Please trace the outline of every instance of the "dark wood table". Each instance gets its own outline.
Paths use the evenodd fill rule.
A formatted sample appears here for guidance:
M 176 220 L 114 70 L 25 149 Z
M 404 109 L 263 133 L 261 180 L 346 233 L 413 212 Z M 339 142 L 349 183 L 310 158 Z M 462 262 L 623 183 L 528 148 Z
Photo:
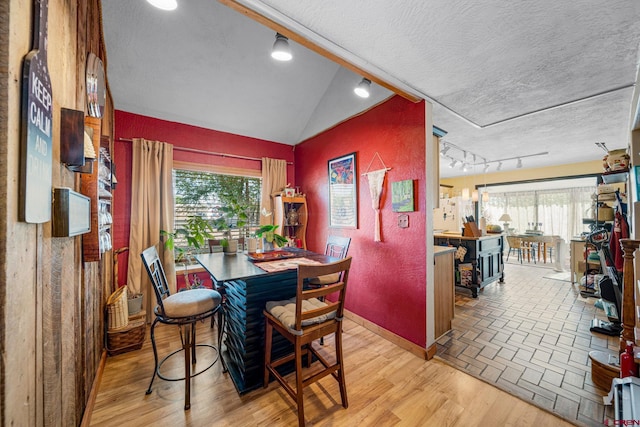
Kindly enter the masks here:
M 251 261 L 244 252 L 228 256 L 223 253 L 197 254 L 196 259 L 209 274 L 216 286 L 221 286 L 226 295 L 226 304 L 225 308 L 226 318 L 224 348 L 222 355 L 238 393 L 242 394 L 261 386 L 263 381 L 264 341 L 264 317 L 262 313 L 267 301 L 288 299 L 296 296 L 297 270 L 293 269 L 268 273 L 258 267 L 259 263 Z M 338 259 L 305 250 L 294 248 L 285 248 L 298 256 L 325 263 L 335 261 Z M 284 338 L 274 336 L 273 357 L 278 357 L 292 347 Z

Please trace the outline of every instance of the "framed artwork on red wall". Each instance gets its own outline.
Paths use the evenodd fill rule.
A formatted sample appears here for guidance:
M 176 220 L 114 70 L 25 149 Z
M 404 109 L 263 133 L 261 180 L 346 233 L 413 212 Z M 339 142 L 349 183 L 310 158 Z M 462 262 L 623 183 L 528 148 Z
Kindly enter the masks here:
M 328 161 L 329 184 L 329 226 L 334 227 L 357 228 L 357 190 L 356 153 L 352 153 Z

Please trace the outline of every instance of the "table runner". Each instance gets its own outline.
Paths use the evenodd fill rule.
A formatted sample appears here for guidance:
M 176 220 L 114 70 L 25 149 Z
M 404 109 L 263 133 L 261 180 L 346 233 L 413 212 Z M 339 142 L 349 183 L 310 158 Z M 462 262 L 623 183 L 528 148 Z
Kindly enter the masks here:
M 256 266 L 267 272 L 274 272 L 286 270 L 291 269 L 297 269 L 298 265 L 302 264 L 309 265 L 321 265 L 322 263 L 318 261 L 309 259 L 304 257 L 302 258 L 295 258 L 263 262 L 255 263 Z

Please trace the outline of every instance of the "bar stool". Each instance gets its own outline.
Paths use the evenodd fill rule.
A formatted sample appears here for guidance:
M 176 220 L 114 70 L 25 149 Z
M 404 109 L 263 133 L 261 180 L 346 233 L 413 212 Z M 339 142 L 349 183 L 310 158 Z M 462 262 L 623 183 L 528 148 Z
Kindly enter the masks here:
M 155 363 L 153 375 L 146 394 L 151 394 L 154 380 L 156 376 L 167 381 L 178 381 L 185 380 L 185 410 L 190 409 L 190 393 L 191 379 L 212 367 L 220 357 L 219 349 L 221 344 L 222 327 L 219 323 L 218 336 L 218 348 L 209 344 L 196 344 L 196 322 L 209 318 L 221 310 L 221 295 L 217 291 L 209 289 L 194 289 L 181 292 L 171 295 L 168 286 L 167 279 L 155 246 L 151 246 L 142 252 L 141 257 L 153 286 L 157 301 L 157 305 L 154 310 L 156 317 L 151 326 L 150 331 Z M 180 333 L 181 347 L 165 357 L 159 362 L 155 339 L 155 328 L 158 322 L 179 327 Z M 162 376 L 161 369 L 163 363 L 178 352 L 184 352 L 184 358 L 185 376 L 180 378 L 173 378 Z M 207 347 L 215 350 L 216 356 L 210 364 L 196 373 L 192 373 L 192 365 L 196 364 L 196 347 Z

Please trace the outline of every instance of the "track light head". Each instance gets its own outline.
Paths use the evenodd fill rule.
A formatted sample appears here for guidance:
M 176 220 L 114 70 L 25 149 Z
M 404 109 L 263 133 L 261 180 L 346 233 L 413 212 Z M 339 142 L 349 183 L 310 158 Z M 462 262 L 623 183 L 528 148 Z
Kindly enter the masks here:
M 451 159 L 451 163 L 449 164 L 449 168 L 454 168 L 457 163 L 457 160 L 453 159 Z
M 522 168 L 522 162 L 521 158 L 518 158 L 517 161 L 516 168 Z
M 497 167 L 496 170 L 499 171 L 501 170 L 502 166 L 502 162 L 499 162 Z
M 370 95 L 370 89 L 371 81 L 365 78 L 363 78 L 361 82 L 354 89 L 354 93 L 360 97 L 363 98 L 368 98 Z
M 289 61 L 292 59 L 292 55 L 288 41 L 288 38 L 279 33 L 276 33 L 276 39 L 272 48 L 271 57 L 279 61 Z

